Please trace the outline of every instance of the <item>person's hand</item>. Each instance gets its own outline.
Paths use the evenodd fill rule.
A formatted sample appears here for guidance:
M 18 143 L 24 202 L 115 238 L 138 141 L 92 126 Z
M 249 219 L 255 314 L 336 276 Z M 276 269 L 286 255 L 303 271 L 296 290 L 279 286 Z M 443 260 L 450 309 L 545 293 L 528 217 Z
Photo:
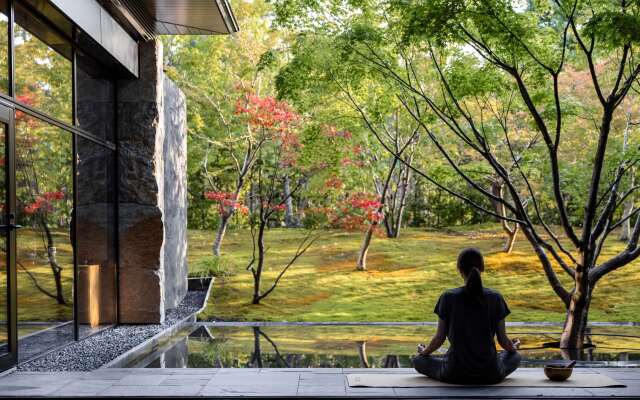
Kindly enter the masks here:
M 417 346 L 417 350 L 418 354 L 422 354 L 422 353 L 426 348 L 427 347 L 423 344 L 418 344 Z
M 520 348 L 521 342 L 518 338 L 513 338 L 512 341 L 513 346 L 516 350 Z

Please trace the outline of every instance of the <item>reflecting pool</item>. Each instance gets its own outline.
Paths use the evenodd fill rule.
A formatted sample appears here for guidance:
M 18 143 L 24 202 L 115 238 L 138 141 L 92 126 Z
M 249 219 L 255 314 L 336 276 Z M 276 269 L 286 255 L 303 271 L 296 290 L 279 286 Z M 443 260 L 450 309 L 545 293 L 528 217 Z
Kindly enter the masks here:
M 320 326 L 316 325 L 262 326 L 240 326 L 203 323 L 192 325 L 165 339 L 151 351 L 137 355 L 126 367 L 139 368 L 333 368 L 390 368 L 411 367 L 411 359 L 417 343 L 425 343 L 435 330 L 433 325 L 342 325 Z M 640 326 L 599 326 L 591 328 L 589 339 L 590 346 L 577 355 L 564 354 L 552 345 L 559 340 L 560 330 L 558 326 L 513 326 L 508 329 L 510 336 L 520 338 L 525 367 L 539 366 L 553 360 L 579 358 L 579 366 L 640 367 Z

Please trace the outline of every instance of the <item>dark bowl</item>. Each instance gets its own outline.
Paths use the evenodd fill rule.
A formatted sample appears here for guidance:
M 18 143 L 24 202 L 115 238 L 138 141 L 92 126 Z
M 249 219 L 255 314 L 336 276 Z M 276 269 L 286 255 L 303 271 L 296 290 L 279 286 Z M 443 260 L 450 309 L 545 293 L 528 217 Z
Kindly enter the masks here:
M 545 374 L 550 380 L 555 381 L 564 381 L 568 379 L 571 375 L 573 370 L 573 366 L 568 368 L 555 365 L 547 365 L 544 369 Z

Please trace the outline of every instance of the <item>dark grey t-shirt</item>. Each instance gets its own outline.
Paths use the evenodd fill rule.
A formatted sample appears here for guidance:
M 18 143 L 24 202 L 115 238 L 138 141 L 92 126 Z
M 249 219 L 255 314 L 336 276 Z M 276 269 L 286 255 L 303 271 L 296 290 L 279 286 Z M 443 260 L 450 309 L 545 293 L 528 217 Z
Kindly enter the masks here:
M 463 287 L 449 290 L 442 294 L 436 305 L 434 312 L 447 324 L 447 335 L 450 345 L 447 355 L 447 375 L 453 381 L 469 383 L 490 381 L 497 376 L 497 356 L 494 338 L 496 333 L 498 322 L 511 313 L 501 293 L 484 287 L 484 304 L 466 294 Z

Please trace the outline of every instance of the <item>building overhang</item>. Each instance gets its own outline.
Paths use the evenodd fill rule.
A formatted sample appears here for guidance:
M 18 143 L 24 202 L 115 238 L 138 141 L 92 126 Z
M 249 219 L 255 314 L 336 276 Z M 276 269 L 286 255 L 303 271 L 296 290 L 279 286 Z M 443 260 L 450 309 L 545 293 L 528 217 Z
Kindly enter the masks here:
M 231 8 L 227 0 L 99 0 L 102 5 L 117 19 L 128 32 L 138 39 L 143 40 L 149 40 L 158 35 L 201 35 L 228 34 L 237 32 L 239 28 Z
M 138 43 L 154 39 L 157 35 L 203 35 L 226 34 L 237 32 L 239 28 L 230 6 L 227 0 L 26 0 L 31 6 L 57 26 L 65 25 L 66 18 L 82 30 L 75 40 L 83 50 L 113 70 L 121 76 L 138 76 Z

